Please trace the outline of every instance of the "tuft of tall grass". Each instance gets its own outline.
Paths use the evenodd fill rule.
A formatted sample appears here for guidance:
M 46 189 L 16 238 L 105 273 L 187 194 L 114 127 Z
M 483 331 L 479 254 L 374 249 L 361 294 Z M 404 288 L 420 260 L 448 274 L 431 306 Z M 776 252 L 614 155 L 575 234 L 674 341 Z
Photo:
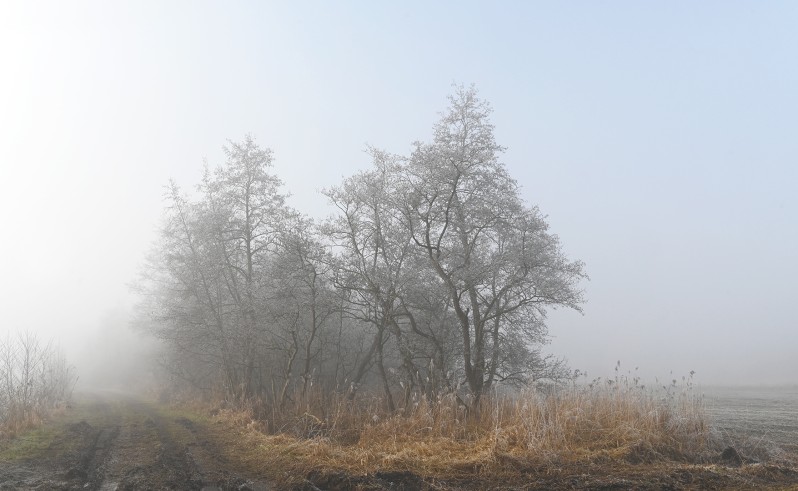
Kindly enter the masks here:
M 431 400 L 419 394 L 402 411 L 392 414 L 386 413 L 384 401 L 377 397 L 353 403 L 342 396 L 326 400 L 324 405 L 307 404 L 282 413 L 272 412 L 273 419 L 260 423 L 252 407 L 244 411 L 220 410 L 218 416 L 239 420 L 262 453 L 261 458 L 284 469 L 292 469 L 302 475 L 312 470 L 360 473 L 409 470 L 423 476 L 502 475 L 555 463 L 601 462 L 609 460 L 636 463 L 663 460 L 691 461 L 699 459 L 708 449 L 709 433 L 702 399 L 693 392 L 690 380 L 652 388 L 642 386 L 636 378 L 618 376 L 614 379 L 503 394 L 494 393 L 482 397 L 478 405 L 468 408 L 454 395 L 443 395 Z

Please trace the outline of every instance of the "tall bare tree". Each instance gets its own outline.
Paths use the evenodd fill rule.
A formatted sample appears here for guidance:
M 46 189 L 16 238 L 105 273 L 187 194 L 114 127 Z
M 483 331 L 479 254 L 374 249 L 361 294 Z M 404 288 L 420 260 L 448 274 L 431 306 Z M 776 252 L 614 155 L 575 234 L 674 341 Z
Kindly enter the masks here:
M 528 361 L 534 351 L 523 349 L 540 343 L 545 337 L 545 311 L 547 307 L 560 306 L 578 309 L 583 300 L 579 283 L 585 276 L 581 262 L 568 260 L 562 253 L 557 236 L 549 233 L 547 224 L 537 208 L 527 206 L 520 197 L 517 185 L 499 159 L 504 149 L 496 143 L 489 117 L 491 110 L 488 104 L 478 98 L 475 89 L 460 88 L 450 99 L 450 107 L 435 127 L 432 144 L 417 143 L 402 172 L 401 194 L 406 197 L 402 211 L 416 247 L 423 254 L 442 287 L 446 289 L 459 324 L 462 346 L 462 360 L 465 378 L 471 393 L 477 399 L 498 380 L 522 378 L 529 373 Z M 518 356 L 508 358 L 511 349 L 517 352 Z
M 412 244 L 394 202 L 395 196 L 396 163 L 390 155 L 376 150 L 371 150 L 375 169 L 360 173 L 345 180 L 341 186 L 327 190 L 326 194 L 339 211 L 339 215 L 328 223 L 325 229 L 340 253 L 337 265 L 335 286 L 347 294 L 347 311 L 352 318 L 361 320 L 373 326 L 373 339 L 368 352 L 363 356 L 353 377 L 350 395 L 353 396 L 371 364 L 375 365 L 381 380 L 389 409 L 395 409 L 385 364 L 386 354 L 384 348 L 391 333 L 402 358 L 405 371 L 412 377 L 414 373 L 411 355 L 395 320 L 401 309 L 401 291 L 411 278 L 408 266 L 412 250 Z

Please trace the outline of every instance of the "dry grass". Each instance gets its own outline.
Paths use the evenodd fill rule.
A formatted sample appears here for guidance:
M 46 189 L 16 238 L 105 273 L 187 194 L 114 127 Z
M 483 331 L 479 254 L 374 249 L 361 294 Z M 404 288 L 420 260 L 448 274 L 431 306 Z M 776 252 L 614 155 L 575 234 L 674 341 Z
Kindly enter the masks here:
M 43 344 L 33 333 L 20 333 L 16 337 L 8 336 L 0 341 L 0 439 L 12 438 L 29 429 L 38 426 L 52 413 L 62 407 L 70 397 L 76 380 L 74 372 L 57 349 L 50 344 Z
M 382 471 L 410 471 L 422 477 L 455 478 L 512 476 L 522 471 L 583 462 L 621 462 L 690 461 L 698 459 L 707 449 L 709 434 L 700 398 L 694 396 L 689 385 L 680 388 L 675 385 L 652 391 L 626 379 L 565 388 L 546 392 L 530 390 L 513 395 L 484 397 L 478 408 L 469 413 L 450 396 L 431 401 L 419 397 L 402 414 L 386 415 L 378 398 L 358 405 L 339 399 L 323 414 L 305 413 L 291 417 L 282 416 L 280 423 L 258 421 L 251 410 L 217 409 L 214 417 L 234 424 L 242 430 L 236 458 L 247 460 L 250 466 L 269 472 L 274 479 L 293 480 L 310 472 L 341 472 L 358 475 Z

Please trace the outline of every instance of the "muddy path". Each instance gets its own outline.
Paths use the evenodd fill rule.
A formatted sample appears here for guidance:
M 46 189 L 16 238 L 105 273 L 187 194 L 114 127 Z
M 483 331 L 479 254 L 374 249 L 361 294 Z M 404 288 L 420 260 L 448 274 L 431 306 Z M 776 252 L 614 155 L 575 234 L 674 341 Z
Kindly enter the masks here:
M 0 489 L 39 490 L 128 490 L 151 489 L 210 490 L 265 490 L 273 488 L 259 476 L 250 475 L 225 457 L 214 437 L 214 429 L 210 423 L 198 422 L 141 399 L 117 393 L 106 392 L 81 395 L 65 413 L 43 427 L 0 447 Z

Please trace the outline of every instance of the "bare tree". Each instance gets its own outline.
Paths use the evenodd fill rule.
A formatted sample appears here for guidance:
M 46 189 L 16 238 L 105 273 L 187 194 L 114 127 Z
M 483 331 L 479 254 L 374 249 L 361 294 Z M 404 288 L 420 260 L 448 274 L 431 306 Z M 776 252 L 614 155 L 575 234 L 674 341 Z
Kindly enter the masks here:
M 200 187 L 201 199 L 193 203 L 184 197 L 173 182 L 168 189 L 169 208 L 160 244 L 144 274 L 143 291 L 150 301 L 146 308 L 155 320 L 153 331 L 173 348 L 205 363 L 215 365 L 222 371 L 226 391 L 231 397 L 248 398 L 255 392 L 256 366 L 263 362 L 264 352 L 270 347 L 273 319 L 261 314 L 270 294 L 264 273 L 277 247 L 278 234 L 288 214 L 283 195 L 279 193 L 280 180 L 269 173 L 272 162 L 271 151 L 260 149 L 248 136 L 243 143 L 231 143 L 226 149 L 227 163 L 213 172 L 207 169 Z
M 392 334 L 408 376 L 415 377 L 411 354 L 395 320 L 401 311 L 401 291 L 412 278 L 407 266 L 412 250 L 410 237 L 394 204 L 395 174 L 394 168 L 396 164 L 391 157 L 383 152 L 372 150 L 374 169 L 346 179 L 341 186 L 329 189 L 325 193 L 339 211 L 339 215 L 327 223 L 325 230 L 339 252 L 334 285 L 347 295 L 347 314 L 373 326 L 371 347 L 359 363 L 350 388 L 350 396 L 353 397 L 372 362 L 376 366 L 383 388 L 388 408 L 394 410 L 395 406 L 385 365 L 386 354 L 384 349 L 390 335 Z
M 23 332 L 14 337 L 10 335 L 0 341 L 0 437 L 4 432 L 13 433 L 40 420 L 48 414 L 50 410 L 69 400 L 77 378 L 73 368 L 69 366 L 61 352 L 50 343 L 43 344 L 37 336 L 30 332 Z
M 509 349 L 539 344 L 545 337 L 545 309 L 556 305 L 578 309 L 583 299 L 577 284 L 585 277 L 581 261 L 569 261 L 561 252 L 558 238 L 547 231 L 548 227 L 537 208 L 526 206 L 520 197 L 517 185 L 498 158 L 504 149 L 495 142 L 492 125 L 489 121 L 490 106 L 477 98 L 476 90 L 460 88 L 450 99 L 451 106 L 435 127 L 433 143 L 418 143 L 402 172 L 401 194 L 406 197 L 402 211 L 416 247 L 423 254 L 442 287 L 446 289 L 460 328 L 464 375 L 471 393 L 477 400 L 495 381 L 503 379 L 520 379 L 529 374 L 527 364 L 535 351 L 522 350 L 517 356 L 508 357 Z

